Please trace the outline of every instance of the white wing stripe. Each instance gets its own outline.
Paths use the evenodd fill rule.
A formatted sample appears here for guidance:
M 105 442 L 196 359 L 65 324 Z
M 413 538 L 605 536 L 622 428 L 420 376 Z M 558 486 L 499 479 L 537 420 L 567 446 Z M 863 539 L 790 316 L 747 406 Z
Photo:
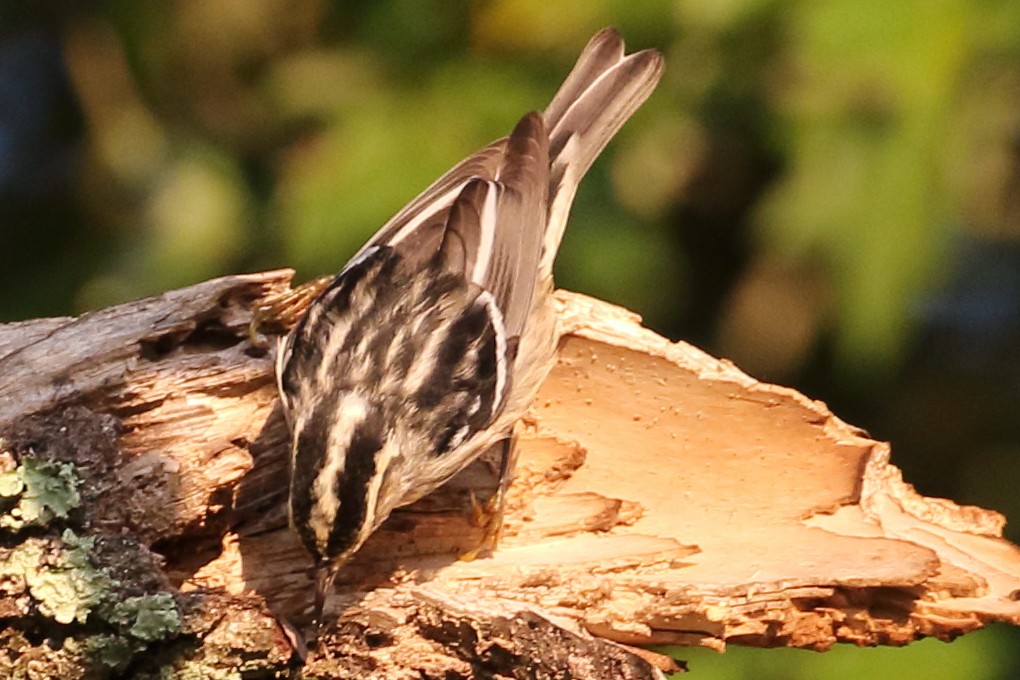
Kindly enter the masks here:
M 385 244 L 389 245 L 397 245 L 405 238 L 416 230 L 427 220 L 443 209 L 449 208 L 471 178 L 466 178 L 465 180 L 456 184 L 448 191 L 436 197 L 421 208 L 417 215 L 402 226 Z
M 470 279 L 476 283 L 482 283 L 485 279 L 492 257 L 492 251 L 495 238 L 495 233 L 497 218 L 497 201 L 499 197 L 501 186 L 497 182 L 486 181 L 487 190 L 480 217 L 480 228 L 481 236 L 474 266 Z
M 491 413 L 497 413 L 502 406 L 504 401 L 508 367 L 507 362 L 507 342 L 505 326 L 503 316 L 493 296 L 487 291 L 483 291 L 478 298 L 486 307 L 493 326 L 496 344 L 496 379 L 495 392 L 491 409 Z

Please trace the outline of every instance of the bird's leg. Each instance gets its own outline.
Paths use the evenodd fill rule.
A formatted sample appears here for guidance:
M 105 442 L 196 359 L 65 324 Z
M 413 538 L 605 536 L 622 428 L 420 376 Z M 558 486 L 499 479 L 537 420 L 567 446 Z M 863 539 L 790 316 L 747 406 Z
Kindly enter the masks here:
M 460 559 L 470 560 L 481 554 L 494 552 L 502 536 L 506 500 L 509 487 L 513 479 L 517 457 L 516 434 L 512 434 L 499 443 L 500 451 L 500 459 L 499 480 L 497 489 L 484 504 L 479 503 L 472 494 L 472 518 L 475 525 L 484 529 L 484 534 L 479 546 L 466 554 Z
M 518 455 L 516 433 L 512 432 L 502 443 L 499 477 L 499 485 L 495 494 L 489 501 L 489 505 L 496 519 L 494 523 L 495 529 L 492 540 L 492 549 L 495 549 L 502 534 L 506 505 L 506 501 L 510 485 L 513 481 Z
M 249 340 L 253 347 L 265 348 L 265 342 L 259 338 L 259 331 L 265 327 L 272 333 L 286 333 L 298 322 L 310 303 L 329 283 L 333 279 L 333 275 L 324 275 L 269 298 L 254 313 L 248 329 Z

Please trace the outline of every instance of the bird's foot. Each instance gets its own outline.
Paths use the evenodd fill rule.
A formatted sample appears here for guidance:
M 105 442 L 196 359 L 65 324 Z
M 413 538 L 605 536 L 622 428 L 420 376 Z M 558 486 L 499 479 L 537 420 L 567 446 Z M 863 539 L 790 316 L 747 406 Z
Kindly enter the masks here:
M 330 275 L 324 275 L 269 298 L 254 313 L 248 329 L 250 345 L 264 350 L 267 344 L 259 334 L 264 330 L 271 334 L 282 334 L 287 332 L 298 322 L 310 303 L 330 282 L 334 277 Z

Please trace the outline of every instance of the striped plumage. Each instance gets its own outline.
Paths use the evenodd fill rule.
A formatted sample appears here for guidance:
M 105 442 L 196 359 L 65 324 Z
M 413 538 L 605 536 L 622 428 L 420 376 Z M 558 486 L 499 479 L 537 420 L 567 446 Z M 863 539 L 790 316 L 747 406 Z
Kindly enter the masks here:
M 461 162 L 405 207 L 371 239 L 311 304 L 306 314 L 278 349 L 277 374 L 282 403 L 292 434 L 290 521 L 320 568 L 318 606 L 336 571 L 394 509 L 428 494 L 492 446 L 508 439 L 555 360 L 555 316 L 552 304 L 552 266 L 578 182 L 613 135 L 653 90 L 661 73 L 662 57 L 651 49 L 627 56 L 616 30 L 605 29 L 590 42 L 545 112 L 525 115 L 510 134 Z

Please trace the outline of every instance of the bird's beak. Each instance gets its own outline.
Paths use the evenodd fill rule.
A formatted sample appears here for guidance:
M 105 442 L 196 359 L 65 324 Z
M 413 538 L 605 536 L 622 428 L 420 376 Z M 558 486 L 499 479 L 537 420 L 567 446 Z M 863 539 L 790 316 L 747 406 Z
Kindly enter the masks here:
M 338 569 L 335 565 L 324 562 L 317 567 L 316 580 L 315 607 L 313 624 L 321 630 L 323 619 L 323 613 L 324 607 L 328 593 L 332 590 L 333 585 Z

